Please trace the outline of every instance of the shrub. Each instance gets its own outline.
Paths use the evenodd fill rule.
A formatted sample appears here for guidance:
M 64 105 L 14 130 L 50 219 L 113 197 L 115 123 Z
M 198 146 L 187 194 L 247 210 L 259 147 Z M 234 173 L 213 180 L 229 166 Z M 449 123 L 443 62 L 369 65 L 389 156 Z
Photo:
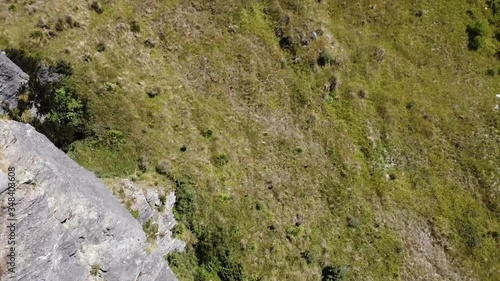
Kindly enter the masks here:
M 139 33 L 141 30 L 139 23 L 135 20 L 133 20 L 132 22 L 131 20 L 130 26 L 130 30 L 134 33 Z
M 50 67 L 50 71 L 56 73 L 66 76 L 70 76 L 73 75 L 73 68 L 71 64 L 67 62 L 62 60 L 58 60 L 55 65 L 54 65 Z
M 117 130 L 110 130 L 106 132 L 105 140 L 108 146 L 113 147 L 123 142 L 124 135 L 121 131 Z
M 63 31 L 64 31 L 65 27 L 64 20 L 60 18 L 58 18 L 55 25 L 55 29 L 60 32 Z
M 162 91 L 160 87 L 156 86 L 155 86 L 151 88 L 146 91 L 147 95 L 151 98 L 155 97 L 161 94 Z
M 65 21 L 68 25 L 70 28 L 75 27 L 75 23 L 73 19 L 70 15 L 66 15 L 65 20 Z
M 176 275 L 180 280 L 191 280 L 186 277 L 193 275 L 196 267 L 197 267 L 197 263 L 196 258 L 192 251 L 188 248 L 186 253 L 181 252 L 177 252 L 169 253 L 165 258 L 171 268 L 173 268 Z M 206 280 L 205 278 L 201 280 Z
M 158 224 L 154 223 L 153 224 L 150 218 L 149 220 L 144 223 L 142 227 L 143 227 L 143 230 L 147 236 L 148 241 L 152 242 L 156 240 L 157 239 L 158 231 Z
M 500 19 L 500 0 L 491 0 L 490 2 L 489 0 L 490 6 L 491 10 L 492 9 L 494 17 L 498 20 Z
M 301 238 L 304 234 L 304 228 L 301 226 L 292 226 L 286 229 L 286 237 L 290 240 Z
M 225 166 L 229 161 L 229 157 L 225 154 L 220 154 L 212 158 L 212 162 L 214 166 L 219 168 Z
M 208 281 L 206 280 L 215 281 L 219 281 L 220 279 L 217 275 L 216 273 L 209 271 L 206 269 L 202 267 L 201 267 L 195 272 L 194 277 L 194 281 Z
M 93 276 L 97 276 L 101 268 L 99 264 L 93 264 L 92 266 L 91 264 L 91 269 L 90 274 Z
M 130 210 L 131 215 L 136 219 L 140 218 L 139 217 L 139 211 L 137 210 Z M 129 200 L 128 202 L 130 202 Z
M 227 230 L 219 226 L 214 230 L 206 231 L 200 235 L 199 235 L 197 244 L 195 246 L 195 251 L 200 265 L 206 268 L 208 271 L 215 272 L 221 281 L 237 281 L 244 280 L 242 266 L 234 260 L 229 247 L 229 242 L 226 238 L 227 236 Z
M 465 243 L 469 248 L 474 248 L 477 246 L 481 243 L 481 238 L 477 230 L 473 224 L 467 219 L 459 219 L 456 219 L 455 224 L 458 233 Z
M 44 34 L 42 31 L 37 29 L 37 30 L 32 31 L 29 36 L 32 39 L 39 39 L 43 38 Z
M 94 1 L 90 6 L 91 9 L 97 13 L 100 14 L 104 12 L 103 8 L 100 2 L 96 1 Z
M 64 150 L 67 150 L 72 142 L 77 139 L 83 139 L 87 131 L 86 127 L 88 118 L 86 106 L 85 102 L 80 99 L 73 90 L 65 87 L 60 87 L 55 89 L 54 93 L 46 97 L 45 103 L 47 108 L 44 110 L 50 110 L 46 115 L 45 120 L 41 121 L 36 118 L 33 122 L 34 127 L 47 136 L 55 145 Z M 43 114 L 43 110 L 39 113 Z
M 104 52 L 106 50 L 106 46 L 104 42 L 102 41 L 101 41 L 97 44 L 96 49 L 99 52 Z
M 311 251 L 307 250 L 307 251 L 301 253 L 301 257 L 305 260 L 307 264 L 311 264 L 313 263 L 315 259 L 314 255 Z
M 488 37 L 491 36 L 492 31 L 487 21 L 476 21 L 467 27 L 467 33 L 469 38 L 468 49 L 476 51 L 485 48 Z
M 80 99 L 66 89 L 64 88 L 59 88 L 55 90 L 54 102 L 54 106 L 51 112 L 48 114 L 47 119 L 55 123 L 63 123 L 71 125 L 76 127 L 82 123 L 83 115 L 83 108 L 84 106 Z
M 174 213 L 177 219 L 183 222 L 189 229 L 193 230 L 193 220 L 195 216 L 196 208 L 195 199 L 196 193 L 193 187 L 188 183 L 184 181 L 176 181 L 176 187 L 175 191 L 176 197 L 176 201 L 174 207 Z
M 140 157 L 138 161 L 138 167 L 140 171 L 145 172 L 148 170 L 149 166 L 149 161 L 147 157 L 143 155 L 143 156 Z
M 171 166 L 170 162 L 166 160 L 159 161 L 156 167 L 156 170 L 159 174 L 164 175 L 170 175 L 170 172 Z
M 213 135 L 213 131 L 210 129 L 206 129 L 202 131 L 201 130 L 201 134 L 204 138 L 208 138 L 207 139 L 212 137 Z
M 320 66 L 326 66 L 332 64 L 334 60 L 330 52 L 329 52 L 325 50 L 321 52 L 319 56 L 318 61 L 317 61 Z
M 323 268 L 322 273 L 322 281 L 341 281 L 345 279 L 346 272 L 345 268 L 336 266 L 331 266 L 331 265 Z

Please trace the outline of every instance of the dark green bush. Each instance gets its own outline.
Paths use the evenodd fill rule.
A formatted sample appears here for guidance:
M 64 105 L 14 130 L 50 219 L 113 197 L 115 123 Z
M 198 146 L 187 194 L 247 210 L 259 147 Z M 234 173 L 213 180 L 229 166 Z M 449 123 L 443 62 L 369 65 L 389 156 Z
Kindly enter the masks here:
M 94 1 L 90 6 L 91 9 L 97 13 L 100 14 L 104 12 L 104 10 L 100 2 Z
M 132 22 L 131 20 L 130 26 L 130 30 L 134 33 L 139 33 L 141 30 L 139 23 L 135 20 L 133 20 Z
M 477 230 L 474 226 L 469 220 L 470 219 L 456 219 L 455 224 L 458 233 L 465 243 L 469 248 L 474 248 L 480 244 L 481 240 L 481 238 Z
M 196 269 L 198 265 L 196 257 L 189 247 L 185 253 L 177 252 L 171 253 L 166 256 L 166 259 L 169 265 L 174 271 L 177 277 L 181 280 L 192 280 L 192 276 L 196 274 Z
M 118 130 L 108 130 L 106 133 L 105 137 L 105 141 L 108 146 L 110 147 L 114 147 L 123 142 L 124 136 L 123 132 L 122 132 Z
M 196 208 L 195 199 L 196 193 L 194 188 L 187 181 L 178 180 L 176 183 L 176 201 L 174 207 L 174 214 L 176 215 L 176 219 L 183 222 L 189 229 L 193 230 L 193 220 L 195 216 Z
M 238 281 L 243 280 L 243 273 L 242 266 L 233 259 L 229 245 L 228 240 L 226 239 L 228 231 L 221 226 L 217 226 L 215 230 L 203 232 L 198 238 L 198 242 L 195 246 L 195 251 L 199 261 L 199 264 L 203 266 L 208 270 L 216 273 L 222 281 Z
M 35 119 L 32 123 L 36 129 L 46 136 L 58 147 L 66 151 L 71 143 L 78 139 L 82 139 L 88 134 L 87 129 L 87 125 L 88 119 L 86 103 L 78 97 L 75 91 L 63 86 L 57 88 L 45 98 L 45 109 L 39 112 L 45 116 L 45 120 Z M 43 113 L 48 110 L 49 112 Z
M 337 266 L 331 266 L 331 265 L 323 268 L 322 273 L 322 281 L 341 281 L 345 279 L 346 272 L 345 268 Z
M 176 201 L 174 207 L 174 214 L 182 230 L 178 229 L 177 232 L 190 231 L 196 238 L 194 244 L 188 246 L 187 252 L 179 255 L 169 255 L 167 258 L 173 267 L 176 273 L 185 276 L 189 275 L 191 280 L 208 280 L 235 281 L 244 280 L 243 267 L 236 259 L 232 250 L 239 247 L 238 238 L 234 237 L 234 230 L 222 225 L 220 221 L 214 221 L 209 225 L 200 225 L 195 218 L 199 217 L 197 204 L 203 203 L 197 195 L 193 183 L 190 178 L 186 177 L 174 179 L 172 175 L 176 186 Z M 216 215 L 212 214 L 215 220 Z
M 500 0 L 490 0 L 489 3 L 491 9 L 492 9 L 494 17 L 498 20 L 500 20 Z
M 57 73 L 66 76 L 72 76 L 73 74 L 73 68 L 71 64 L 65 61 L 61 60 L 59 60 L 54 65 L 50 67 L 51 72 Z
M 66 151 L 69 149 L 70 144 L 76 140 L 83 139 L 89 135 L 88 124 L 89 116 L 86 101 L 79 96 L 74 88 L 67 82 L 67 78 L 73 74 L 73 69 L 71 64 L 61 60 L 52 65 L 46 65 L 39 56 L 27 53 L 23 50 L 15 49 L 8 49 L 5 54 L 24 71 L 31 77 L 27 85 L 28 101 L 19 104 L 19 116 L 24 111 L 34 107 L 42 118 L 34 118 L 31 123 L 37 130 L 44 134 L 58 147 Z
M 469 40 L 468 47 L 471 50 L 477 51 L 477 50 L 485 48 L 487 41 L 488 37 L 490 37 L 492 32 L 488 22 L 486 21 L 476 21 L 467 27 L 467 32 Z
M 96 50 L 99 52 L 104 52 L 106 50 L 106 46 L 104 42 L 102 41 L 98 43 L 96 47 Z

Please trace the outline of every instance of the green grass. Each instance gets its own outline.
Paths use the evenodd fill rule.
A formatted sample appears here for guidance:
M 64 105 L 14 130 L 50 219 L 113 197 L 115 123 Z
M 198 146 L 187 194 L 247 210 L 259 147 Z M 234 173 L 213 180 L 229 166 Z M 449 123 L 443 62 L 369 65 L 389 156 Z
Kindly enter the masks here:
M 0 48 L 24 48 L 51 61 L 66 60 L 74 66 L 72 85 L 89 104 L 91 129 L 96 135 L 73 144 L 69 156 L 103 177 L 134 177 L 177 187 L 176 217 L 181 223 L 179 236 L 188 242 L 187 253 L 170 255 L 167 259 L 181 280 L 321 280 L 323 268 L 345 268 L 345 280 L 396 280 L 433 279 L 439 273 L 440 279 L 469 278 L 492 280 L 500 274 L 500 265 L 497 261 L 500 203 L 497 189 L 500 176 L 499 115 L 493 110 L 500 87 L 500 80 L 486 72 L 500 66 L 494 55 L 500 44 L 493 36 L 500 30 L 492 9 L 485 9 L 486 1 L 369 1 L 217 1 L 189 3 L 165 0 L 155 6 L 123 0 L 103 4 L 103 14 L 92 13 L 82 6 L 78 12 L 55 0 L 53 10 L 41 6 L 34 17 L 28 17 L 19 3 L 9 12 L 5 3 L 0 4 L 0 18 L 7 20 L 0 30 Z M 63 30 L 54 39 L 29 37 L 41 15 L 54 22 L 68 13 L 84 27 Z M 481 49 L 469 50 L 468 26 L 474 26 L 476 20 L 488 25 L 492 33 L 481 33 Z M 154 168 L 139 173 L 138 160 L 144 155 L 153 166 L 166 158 L 172 165 L 168 176 L 155 175 Z M 120 22 L 129 25 L 135 20 L 141 28 L 134 33 L 115 29 Z M 289 49 L 280 48 L 280 40 L 288 36 L 293 41 Z M 303 215 L 304 223 L 299 227 L 292 225 L 295 214 Z M 311 31 L 324 31 L 315 41 L 308 40 Z M 153 49 L 143 45 L 148 37 L 158 42 Z M 329 85 L 334 77 L 342 83 L 331 92 Z M 357 227 L 348 227 L 349 216 L 358 219 Z M 94 49 L 101 40 L 107 47 L 103 53 Z M 160 94 L 150 97 L 149 90 L 158 87 Z M 85 54 L 92 59 L 87 63 L 82 58 Z M 433 273 L 425 266 L 431 262 Z M 317 65 L 321 56 L 326 63 Z M 470 9 L 475 19 L 466 14 Z M 311 41 L 303 45 L 300 39 Z

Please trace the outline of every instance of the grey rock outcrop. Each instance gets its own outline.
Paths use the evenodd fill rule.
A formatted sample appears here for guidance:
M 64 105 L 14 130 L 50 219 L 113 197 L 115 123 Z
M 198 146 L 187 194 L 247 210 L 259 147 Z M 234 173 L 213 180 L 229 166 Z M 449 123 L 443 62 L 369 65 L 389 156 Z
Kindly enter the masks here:
M 123 190 L 123 195 L 120 200 L 124 206 L 127 201 L 131 203 L 130 209 L 138 212 L 138 221 L 143 225 L 149 221 L 149 224 L 157 226 L 157 233 L 151 233 L 156 238 L 152 242 L 154 250 L 162 254 L 177 251 L 183 251 L 185 247 L 185 242 L 172 238 L 172 233 L 171 229 L 175 226 L 176 222 L 173 213 L 173 209 L 176 197 L 173 192 L 167 195 L 163 188 L 146 186 L 134 183 L 128 180 L 122 180 L 117 183 L 119 190 Z M 160 197 L 164 199 L 162 201 Z
M 140 223 L 132 216 L 106 188 L 102 181 L 93 174 L 80 166 L 58 149 L 44 136 L 38 133 L 29 125 L 11 121 L 0 120 L 0 195 L 3 208 L 6 201 L 6 172 L 9 166 L 15 167 L 18 186 L 16 193 L 17 238 L 16 243 L 17 264 L 16 268 L 17 276 L 16 281 L 80 281 L 95 280 L 118 281 L 162 281 L 177 280 L 162 256 L 168 252 L 157 250 L 152 250 Z M 6 231 L 3 226 L 0 231 L 0 255 L 5 258 L 6 244 Z M 4 268 L 0 268 L 0 280 L 8 279 Z M 6 221 L 6 211 L 2 209 L 0 216 L 2 222 Z M 180 245 L 168 236 L 172 243 Z
M 4 107 L 10 110 L 17 107 L 18 101 L 18 96 L 19 92 L 27 83 L 30 77 L 25 73 L 7 57 L 4 53 L 0 51 L 0 114 L 5 114 L 7 110 L 4 110 Z

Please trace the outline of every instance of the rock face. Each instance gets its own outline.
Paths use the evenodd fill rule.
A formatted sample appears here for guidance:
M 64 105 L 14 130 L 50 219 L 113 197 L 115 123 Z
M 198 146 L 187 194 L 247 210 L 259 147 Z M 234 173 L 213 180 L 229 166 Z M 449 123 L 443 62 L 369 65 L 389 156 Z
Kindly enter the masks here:
M 21 88 L 26 85 L 30 77 L 26 74 L 16 65 L 2 52 L 0 52 L 0 114 L 5 114 L 7 110 L 4 110 L 4 106 L 10 110 L 17 107 L 18 94 Z
M 175 239 L 173 239 L 171 229 L 175 226 L 176 222 L 174 218 L 172 210 L 175 202 L 175 193 L 170 193 L 167 195 L 162 187 L 152 187 L 140 185 L 127 180 L 121 180 L 115 184 L 117 186 L 114 191 L 118 188 L 119 200 L 125 206 L 127 202 L 131 203 L 130 209 L 137 211 L 137 218 L 143 227 L 149 225 L 154 231 L 154 233 L 149 233 L 151 241 L 159 252 L 163 253 L 167 253 L 175 251 L 183 251 L 185 247 L 185 242 Z
M 15 195 L 17 201 L 16 212 L 17 221 L 16 240 L 16 281 L 80 281 L 95 280 L 118 281 L 177 280 L 162 256 L 168 252 L 157 247 L 154 251 L 148 243 L 140 223 L 127 211 L 94 174 L 84 169 L 59 150 L 44 136 L 38 133 L 29 125 L 11 121 L 0 120 L 0 195 L 5 208 L 7 180 L 6 174 L 8 167 L 15 167 L 18 186 Z M 2 259 L 6 256 L 6 226 L 0 229 L 0 248 Z M 167 249 L 183 250 L 183 242 L 168 237 L 170 244 L 176 246 Z M 4 268 L 0 267 L 0 280 L 7 280 L 8 276 Z M 4 208 L 0 214 L 2 225 L 6 220 L 7 213 Z M 176 223 L 170 216 L 170 229 Z

